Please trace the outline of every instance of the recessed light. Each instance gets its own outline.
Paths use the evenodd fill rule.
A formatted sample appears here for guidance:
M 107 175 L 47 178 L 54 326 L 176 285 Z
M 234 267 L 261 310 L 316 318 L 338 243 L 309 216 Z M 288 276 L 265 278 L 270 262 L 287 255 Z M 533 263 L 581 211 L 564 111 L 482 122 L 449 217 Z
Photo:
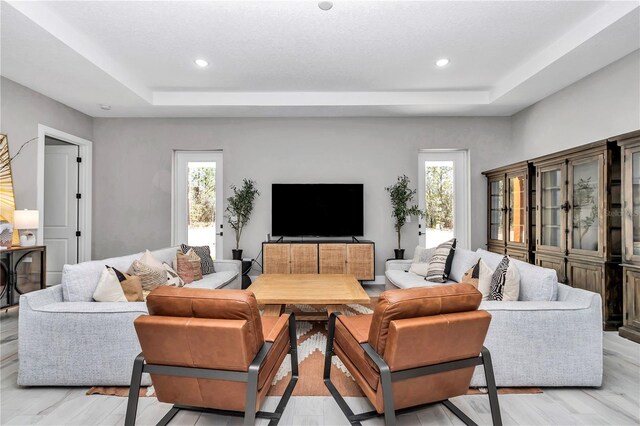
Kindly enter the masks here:
M 333 3 L 329 1 L 322 1 L 318 3 L 318 6 L 321 10 L 326 11 L 330 10 L 333 6 Z
M 197 59 L 193 62 L 200 67 L 207 67 L 209 64 L 206 60 L 202 59 Z
M 435 64 L 439 67 L 444 67 L 449 64 L 450 60 L 446 58 L 442 58 L 438 60 L 437 60 Z
M 100 104 L 99 107 L 103 110 L 107 111 L 111 110 L 111 106 L 109 105 L 104 104 Z

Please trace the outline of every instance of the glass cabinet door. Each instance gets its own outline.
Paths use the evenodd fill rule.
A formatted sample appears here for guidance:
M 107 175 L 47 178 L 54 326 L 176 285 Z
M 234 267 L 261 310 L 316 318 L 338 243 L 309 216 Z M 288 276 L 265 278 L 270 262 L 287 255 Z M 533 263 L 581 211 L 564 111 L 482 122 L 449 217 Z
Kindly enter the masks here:
M 557 168 L 551 168 L 540 172 L 539 194 L 540 202 L 539 220 L 537 225 L 540 229 L 540 245 L 562 249 L 562 205 L 563 201 L 562 188 L 562 169 L 559 165 Z
M 628 208 L 631 207 L 632 237 L 632 250 L 633 256 L 640 256 L 640 152 L 636 151 L 631 156 L 631 168 L 630 166 L 631 177 L 630 181 L 631 189 L 630 193 L 631 199 L 627 201 Z
M 16 275 L 15 288 L 18 294 L 24 294 L 33 291 L 39 290 L 41 285 L 43 272 L 42 251 L 30 251 L 24 254 L 21 253 L 14 257 L 15 261 L 15 271 Z
M 504 216 L 505 212 L 504 193 L 504 179 L 498 179 L 489 181 L 490 213 L 489 225 L 490 227 L 490 240 L 504 241 Z
M 512 175 L 508 177 L 508 200 L 509 204 L 508 211 L 508 242 L 523 244 L 525 243 L 526 213 L 526 200 L 525 175 Z
M 569 172 L 569 190 L 571 199 L 569 215 L 570 221 L 570 248 L 574 250 L 598 252 L 600 247 L 599 241 L 600 229 L 600 190 L 601 156 L 597 156 L 585 161 L 572 163 Z

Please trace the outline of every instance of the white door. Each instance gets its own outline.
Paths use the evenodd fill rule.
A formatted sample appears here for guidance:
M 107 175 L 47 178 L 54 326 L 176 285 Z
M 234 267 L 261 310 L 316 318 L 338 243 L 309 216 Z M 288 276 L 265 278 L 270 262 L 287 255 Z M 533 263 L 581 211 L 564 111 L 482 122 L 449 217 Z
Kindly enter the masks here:
M 219 259 L 223 258 L 223 172 L 222 151 L 175 151 L 174 182 L 173 196 L 174 204 L 172 244 L 206 245 L 210 246 L 212 257 Z
M 74 264 L 78 262 L 78 237 L 76 233 L 78 229 L 78 200 L 75 196 L 78 192 L 78 146 L 69 144 L 62 145 L 45 145 L 44 196 L 44 230 L 43 241 L 47 248 L 46 277 L 48 286 L 61 283 L 62 269 L 65 264 Z
M 468 154 L 466 150 L 427 150 L 419 152 L 419 181 L 418 198 L 420 210 L 426 211 L 426 216 L 420 220 L 420 233 L 419 242 L 422 247 L 434 247 L 452 238 L 456 238 L 456 247 L 470 249 L 469 200 L 469 175 Z

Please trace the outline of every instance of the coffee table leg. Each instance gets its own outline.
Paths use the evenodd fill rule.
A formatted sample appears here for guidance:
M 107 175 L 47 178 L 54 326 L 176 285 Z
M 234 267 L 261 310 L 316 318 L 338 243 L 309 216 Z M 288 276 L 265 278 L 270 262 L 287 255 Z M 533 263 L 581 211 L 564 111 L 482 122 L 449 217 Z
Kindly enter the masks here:
M 344 305 L 327 305 L 327 317 L 332 316 L 330 315 L 334 312 L 338 312 L 345 313 L 346 311 L 346 306 Z
M 284 305 L 265 305 L 264 307 L 263 316 L 280 316 L 284 311 Z

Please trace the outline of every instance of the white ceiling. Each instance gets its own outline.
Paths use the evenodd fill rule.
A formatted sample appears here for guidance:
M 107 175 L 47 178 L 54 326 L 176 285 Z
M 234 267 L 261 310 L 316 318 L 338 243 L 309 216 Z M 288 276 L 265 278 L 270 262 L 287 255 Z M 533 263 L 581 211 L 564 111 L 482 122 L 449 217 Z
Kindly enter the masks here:
M 334 7 L 326 12 L 319 9 L 316 1 L 217 2 L 167 1 L 163 2 L 107 1 L 9 2 L 1 3 L 1 75 L 93 116 L 115 117 L 138 116 L 317 116 L 510 115 L 639 48 L 640 48 L 640 1 L 562 1 L 442 2 L 334 1 Z M 445 56 L 452 61 L 446 68 L 437 68 L 433 62 Z M 195 58 L 205 58 L 211 65 L 203 70 L 192 63 Z M 99 104 L 112 105 L 111 111 L 100 110 Z

